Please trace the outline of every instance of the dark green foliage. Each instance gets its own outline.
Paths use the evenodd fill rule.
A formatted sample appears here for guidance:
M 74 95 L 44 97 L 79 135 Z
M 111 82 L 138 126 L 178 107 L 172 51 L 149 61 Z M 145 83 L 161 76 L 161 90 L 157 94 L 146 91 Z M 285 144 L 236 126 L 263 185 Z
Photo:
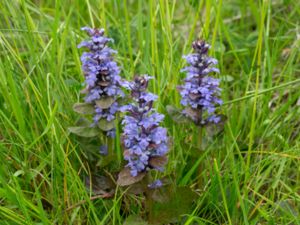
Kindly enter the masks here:
M 175 223 L 181 220 L 180 217 L 191 212 L 192 208 L 192 204 L 198 196 L 188 187 L 175 187 L 171 185 L 168 185 L 161 188 L 152 191 L 151 196 L 154 201 L 150 210 L 151 210 L 149 218 L 150 223 L 158 224 L 162 224 Z

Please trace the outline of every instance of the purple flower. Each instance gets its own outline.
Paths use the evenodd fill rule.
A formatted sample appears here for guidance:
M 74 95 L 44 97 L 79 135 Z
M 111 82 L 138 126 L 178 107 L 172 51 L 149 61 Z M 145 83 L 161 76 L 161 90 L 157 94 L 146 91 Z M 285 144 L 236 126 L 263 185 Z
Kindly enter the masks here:
M 114 128 L 106 132 L 106 136 L 113 138 L 117 137 L 116 136 L 116 129 Z
M 106 119 L 107 121 L 111 121 L 115 119 L 116 115 L 120 108 L 117 102 L 116 102 L 119 97 L 123 97 L 124 93 L 122 92 L 121 87 L 126 86 L 119 75 L 120 70 L 117 64 L 113 59 L 113 54 L 117 53 L 116 51 L 108 47 L 107 44 L 113 40 L 104 36 L 104 29 L 100 29 L 85 27 L 81 28 L 89 34 L 89 39 L 82 42 L 78 45 L 78 48 L 84 48 L 89 51 L 83 53 L 81 57 L 82 66 L 82 70 L 85 76 L 86 92 L 85 102 L 95 105 L 95 113 L 93 119 L 95 124 L 101 119 Z M 99 106 L 96 101 L 108 97 L 112 98 L 114 101 L 108 108 Z M 115 134 L 115 130 L 107 131 L 107 136 L 113 137 Z
M 196 41 L 192 44 L 195 53 L 185 56 L 184 57 L 189 65 L 181 70 L 187 73 L 184 84 L 178 87 L 181 97 L 181 104 L 187 108 L 182 112 L 189 117 L 198 125 L 202 125 L 208 123 L 208 122 L 217 123 L 220 121 L 220 117 L 215 113 L 216 107 L 222 104 L 222 100 L 219 98 L 221 90 L 219 87 L 219 80 L 208 76 L 208 74 L 214 72 L 219 73 L 219 69 L 213 66 L 219 62 L 217 60 L 208 56 L 208 51 L 210 46 L 203 41 Z
M 108 146 L 106 145 L 101 145 L 99 151 L 101 155 L 107 155 L 108 153 Z
M 125 148 L 124 157 L 128 163 L 127 165 L 130 169 L 132 176 L 137 176 L 141 172 L 150 169 L 160 169 L 150 165 L 150 158 L 164 156 L 168 151 L 168 143 L 167 130 L 159 125 L 162 121 L 164 117 L 163 115 L 156 112 L 152 107 L 153 103 L 157 98 L 157 96 L 151 93 L 146 92 L 148 84 L 148 80 L 152 77 L 146 76 L 136 76 L 133 82 L 126 85 L 131 89 L 131 95 L 135 102 L 130 104 L 127 107 L 123 107 L 123 111 L 127 111 L 128 115 L 124 117 L 122 124 L 124 125 L 122 138 L 123 144 Z
M 161 180 L 158 179 L 156 180 L 152 183 L 147 186 L 151 189 L 155 189 L 161 187 L 163 184 Z

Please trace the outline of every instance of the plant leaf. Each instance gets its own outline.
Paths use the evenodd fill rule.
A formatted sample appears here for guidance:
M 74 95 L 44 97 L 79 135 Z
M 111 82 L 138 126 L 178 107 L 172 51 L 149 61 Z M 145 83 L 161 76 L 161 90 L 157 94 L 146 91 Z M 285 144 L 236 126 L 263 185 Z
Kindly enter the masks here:
M 222 75 L 220 78 L 222 82 L 230 82 L 234 81 L 234 77 L 233 77 L 229 75 Z
M 115 99 L 112 97 L 101 97 L 101 99 L 97 100 L 96 103 L 97 106 L 102 109 L 106 109 L 108 108 L 114 103 Z
M 185 110 L 185 112 L 189 117 L 190 118 L 194 121 L 199 121 L 201 119 L 201 115 L 198 113 L 200 112 L 190 107 L 187 107 Z
M 95 175 L 91 177 L 92 178 L 92 182 L 91 182 L 90 177 L 86 177 L 85 182 L 86 187 L 89 191 L 91 187 L 91 189 L 93 194 L 95 195 L 104 194 L 112 191 L 113 188 L 114 190 L 114 183 L 108 177 L 97 175 Z
M 138 182 L 142 180 L 146 173 L 144 172 L 140 173 L 136 176 L 134 177 L 131 175 L 130 170 L 129 168 L 125 168 L 119 173 L 117 183 L 120 186 L 127 186 Z
M 145 180 L 146 179 L 142 179 L 142 180 L 136 183 L 130 185 L 128 189 L 127 188 L 127 193 L 125 194 L 131 194 L 138 195 L 146 192 L 148 188 L 147 184 Z
M 95 127 L 82 127 L 78 126 L 80 127 L 69 127 L 68 129 L 70 132 L 75 134 L 79 136 L 86 137 L 93 137 L 97 136 L 100 132 L 99 128 Z
M 105 156 L 102 156 L 97 162 L 96 166 L 102 168 L 107 166 L 111 164 L 111 165 L 114 164 L 115 166 L 115 163 L 116 165 L 115 160 L 117 156 L 116 154 L 112 153 L 113 154 L 109 154 Z
M 76 126 L 81 126 L 84 127 L 82 126 L 88 127 L 92 125 L 90 121 L 87 119 L 83 117 L 79 118 L 75 123 Z
M 78 113 L 83 114 L 91 114 L 95 113 L 95 109 L 93 105 L 89 103 L 75 103 L 73 107 L 73 110 Z
M 171 200 L 171 198 L 174 192 L 174 188 L 173 185 L 167 185 L 159 188 L 153 189 L 151 191 L 151 198 L 155 201 L 161 203 L 165 203 Z
M 179 123 L 186 123 L 191 122 L 189 118 L 182 114 L 182 112 L 178 109 L 173 106 L 169 105 L 166 108 L 167 111 L 170 116 L 173 120 L 174 122 Z
M 100 119 L 98 123 L 98 127 L 102 130 L 104 131 L 108 131 L 114 128 L 115 127 L 115 123 L 113 119 L 113 121 L 108 121 L 105 119 Z
M 187 214 L 190 212 L 193 201 L 196 197 L 196 194 L 188 187 L 167 187 L 169 188 L 162 189 L 161 192 L 165 198 L 161 198 L 159 202 L 154 202 L 152 209 L 151 218 L 149 218 L 151 223 L 166 224 L 174 223 L 178 222 L 181 215 Z M 153 192 L 160 190 L 158 189 Z
M 140 217 L 141 216 L 135 215 L 131 215 L 127 217 L 123 225 L 147 225 L 149 224 Z
M 168 160 L 167 156 L 158 156 L 150 158 L 149 163 L 152 167 L 156 168 L 160 168 L 164 167 L 167 164 Z

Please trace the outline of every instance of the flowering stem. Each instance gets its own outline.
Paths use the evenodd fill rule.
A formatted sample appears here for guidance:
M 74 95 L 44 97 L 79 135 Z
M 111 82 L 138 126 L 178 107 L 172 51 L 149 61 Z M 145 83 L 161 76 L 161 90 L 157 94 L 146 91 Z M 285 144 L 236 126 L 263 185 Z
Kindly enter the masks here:
M 148 214 L 147 213 L 148 221 L 151 222 L 152 220 L 152 209 L 153 201 L 151 197 L 151 192 L 150 188 L 147 188 L 145 194 L 145 208 Z M 147 173 L 147 183 L 151 183 L 152 179 L 151 174 L 149 173 Z
M 124 155 L 125 160 L 129 162 L 126 166 L 130 168 L 130 172 L 133 177 L 137 176 L 141 172 L 145 172 L 151 169 L 161 170 L 164 165 L 158 165 L 155 160 L 164 160 L 165 156 L 168 151 L 168 141 L 167 130 L 159 125 L 164 118 L 164 115 L 157 113 L 153 107 L 153 102 L 157 99 L 157 95 L 147 92 L 148 81 L 152 78 L 144 74 L 143 76 L 135 76 L 134 81 L 127 86 L 131 89 L 131 95 L 135 102 L 129 104 L 126 108 L 128 115 L 125 116 L 123 122 L 124 126 L 122 138 L 125 150 Z
M 202 130 L 203 131 L 201 126 L 199 126 L 198 131 L 198 138 L 197 140 L 198 142 L 199 149 L 200 151 L 204 150 L 202 148 L 202 132 L 203 134 Z M 200 162 L 198 169 L 198 179 L 197 184 L 198 182 L 198 188 L 201 188 L 202 184 L 201 175 L 203 167 L 201 163 Z
M 199 143 L 197 143 L 199 147 L 200 150 L 202 150 L 202 128 L 203 127 L 199 126 L 198 131 L 198 135 L 197 142 Z

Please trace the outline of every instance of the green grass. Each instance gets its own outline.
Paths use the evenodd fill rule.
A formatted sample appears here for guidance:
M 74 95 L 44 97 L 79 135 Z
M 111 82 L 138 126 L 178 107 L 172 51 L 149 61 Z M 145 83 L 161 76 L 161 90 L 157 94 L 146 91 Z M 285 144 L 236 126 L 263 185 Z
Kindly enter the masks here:
M 175 175 L 177 184 L 195 187 L 199 176 L 203 183 L 191 213 L 186 216 L 184 224 L 300 224 L 300 121 L 299 117 L 300 35 L 299 19 L 300 15 L 299 0 L 268 0 L 260 1 L 224 0 L 190 1 L 144 0 L 60 0 L 52 1 L 0 0 L 0 220 L 0 224 L 122 224 L 127 214 L 134 214 L 143 210 L 137 200 L 125 213 L 122 207 L 122 192 L 111 200 L 93 199 L 86 190 L 82 176 L 90 174 L 84 151 L 78 146 L 78 137 L 68 133 L 67 126 L 72 126 L 79 117 L 71 108 L 81 97 L 79 93 L 83 79 L 79 57 L 80 53 L 76 46 L 85 37 L 79 27 L 86 26 L 105 27 L 107 35 L 115 39 L 113 48 L 118 50 L 117 61 L 122 67 L 122 76 L 130 80 L 136 72 L 154 75 L 155 79 L 149 89 L 160 96 L 156 108 L 162 113 L 166 113 L 166 105 L 173 104 L 180 108 L 180 98 L 176 89 L 184 75 L 179 71 L 184 65 L 181 55 L 191 52 L 191 42 L 200 36 L 212 44 L 211 54 L 218 59 L 221 72 L 224 106 L 220 109 L 228 118 L 222 133 L 212 138 L 208 138 L 208 131 L 204 135 L 204 151 L 198 151 L 195 158 L 190 155 L 197 143 L 197 131 L 193 126 L 175 124 L 167 115 L 164 123 L 173 141 L 165 174 Z M 116 151 L 121 151 L 118 144 Z

